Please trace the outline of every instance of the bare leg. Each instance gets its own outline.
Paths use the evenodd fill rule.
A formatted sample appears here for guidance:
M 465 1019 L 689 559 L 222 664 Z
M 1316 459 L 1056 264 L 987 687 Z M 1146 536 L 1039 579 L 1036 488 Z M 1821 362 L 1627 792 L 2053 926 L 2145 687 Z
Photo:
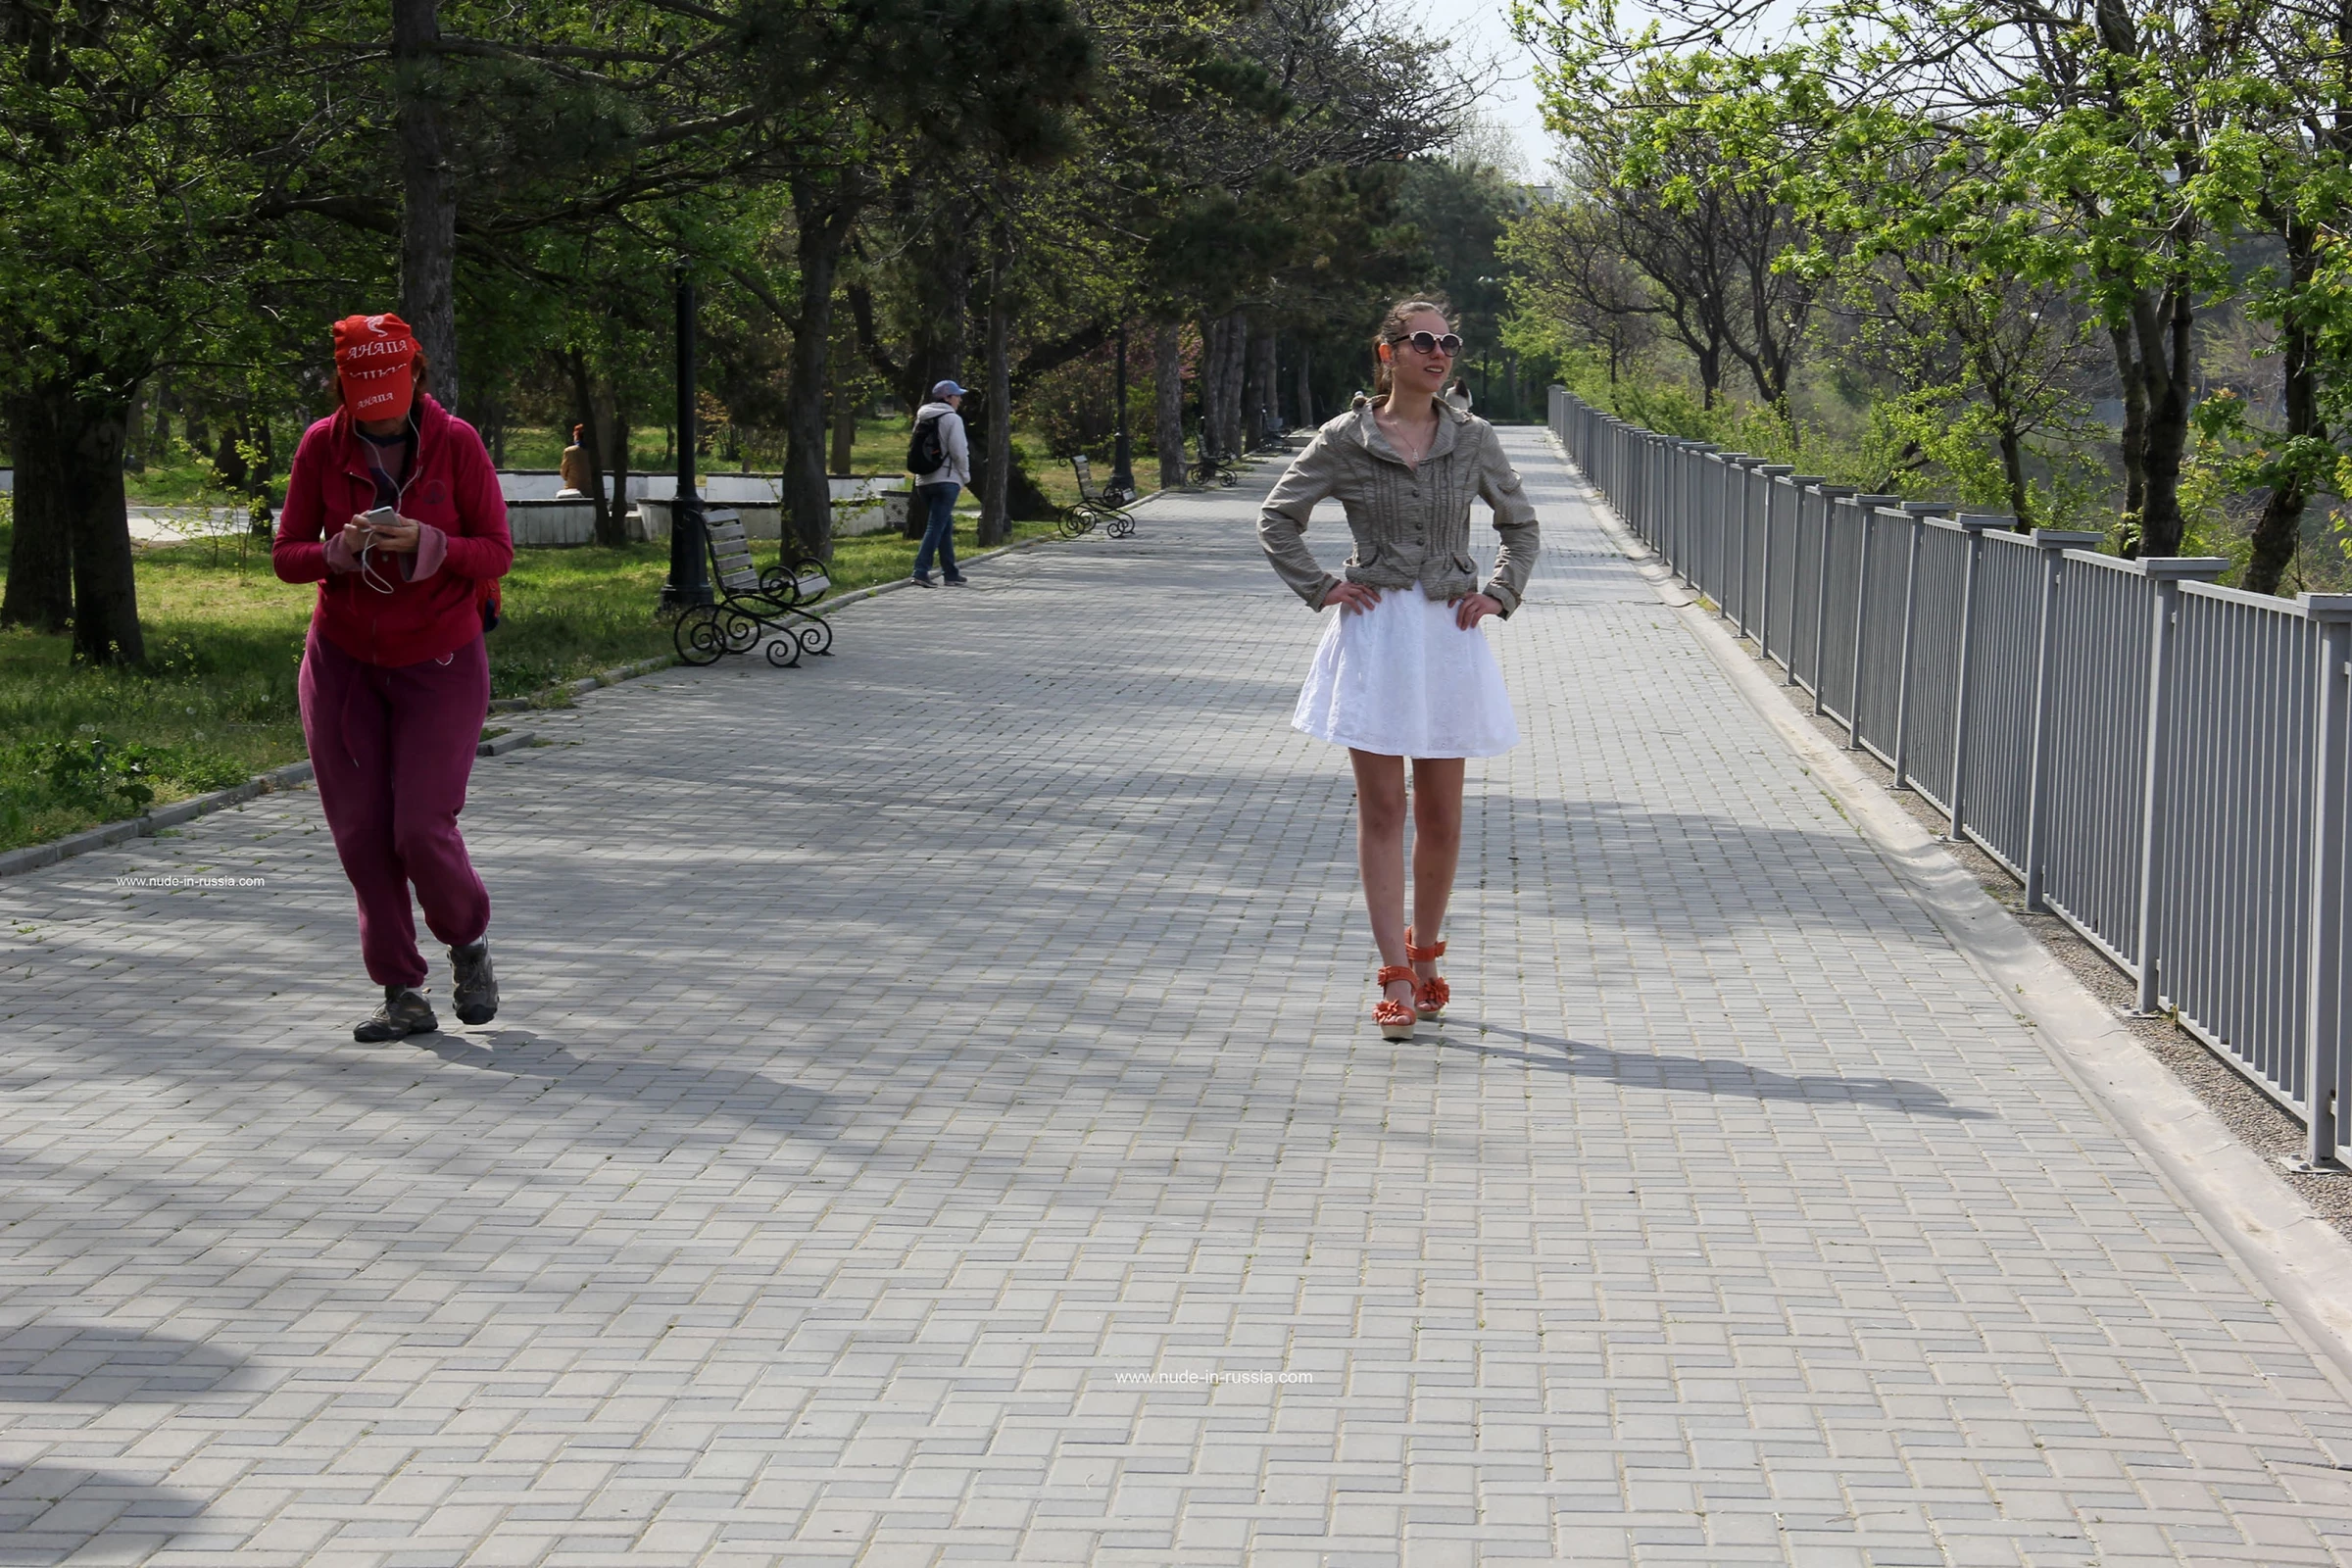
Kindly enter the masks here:
M 1429 947 L 1441 939 L 1460 851 L 1465 763 L 1463 759 L 1415 760 L 1411 800 L 1414 833 L 1412 860 L 1413 931 L 1417 946 Z M 1418 979 L 1428 979 L 1438 971 L 1434 960 L 1413 964 Z
M 1406 963 L 1403 934 L 1404 857 L 1403 830 L 1407 808 L 1403 760 L 1399 758 L 1349 749 L 1357 793 L 1359 871 L 1372 930 L 1384 966 Z M 1384 989 L 1388 999 L 1411 1005 L 1412 986 L 1401 979 Z

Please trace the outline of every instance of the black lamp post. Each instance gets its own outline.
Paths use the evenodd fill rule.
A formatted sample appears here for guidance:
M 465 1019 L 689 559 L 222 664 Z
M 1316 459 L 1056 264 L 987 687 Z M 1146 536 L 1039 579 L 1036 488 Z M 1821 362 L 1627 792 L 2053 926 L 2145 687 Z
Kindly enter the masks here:
M 1138 490 L 1133 473 L 1133 456 L 1129 416 L 1128 338 L 1126 321 L 1121 320 L 1116 335 L 1116 431 L 1111 487 L 1123 494 L 1132 495 Z
M 696 294 L 686 269 L 679 267 L 676 287 L 676 489 L 671 508 L 670 572 L 662 594 L 662 608 L 674 611 L 712 604 L 705 551 L 702 502 L 696 487 Z

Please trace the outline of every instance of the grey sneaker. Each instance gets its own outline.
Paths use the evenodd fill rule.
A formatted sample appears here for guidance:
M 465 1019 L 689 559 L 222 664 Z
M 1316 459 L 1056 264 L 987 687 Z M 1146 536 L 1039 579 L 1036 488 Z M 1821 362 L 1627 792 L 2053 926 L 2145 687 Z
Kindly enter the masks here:
M 377 1043 L 399 1039 L 411 1034 L 437 1032 L 437 1018 L 421 992 L 412 987 L 385 985 L 383 1002 L 376 1010 L 354 1028 L 354 1039 L 361 1043 Z
M 499 995 L 486 938 L 468 947 L 449 949 L 454 971 L 453 1003 L 459 1020 L 466 1025 L 479 1025 L 494 1020 L 499 1009 Z
M 933 578 L 926 573 L 917 572 L 910 574 L 909 580 L 918 585 L 928 588 L 936 585 Z

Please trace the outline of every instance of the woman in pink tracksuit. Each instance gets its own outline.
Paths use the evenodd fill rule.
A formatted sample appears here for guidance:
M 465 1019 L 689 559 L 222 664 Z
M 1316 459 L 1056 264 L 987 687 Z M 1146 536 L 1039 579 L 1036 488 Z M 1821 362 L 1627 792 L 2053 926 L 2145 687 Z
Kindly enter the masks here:
M 434 937 L 450 948 L 458 1018 L 474 1025 L 495 1017 L 499 1000 L 488 949 L 489 900 L 458 828 L 489 696 L 484 631 L 496 623 L 498 580 L 511 568 L 513 549 L 497 473 L 477 432 L 415 389 L 423 361 L 409 326 L 394 315 L 348 317 L 332 329 L 343 407 L 308 429 L 293 462 L 272 554 L 281 580 L 320 584 L 298 681 L 302 721 L 322 807 L 341 861 L 357 896 L 362 957 L 384 1002 L 354 1030 L 363 1043 L 435 1030 L 439 1023 L 420 989 L 428 971 L 416 944 L 410 888 Z

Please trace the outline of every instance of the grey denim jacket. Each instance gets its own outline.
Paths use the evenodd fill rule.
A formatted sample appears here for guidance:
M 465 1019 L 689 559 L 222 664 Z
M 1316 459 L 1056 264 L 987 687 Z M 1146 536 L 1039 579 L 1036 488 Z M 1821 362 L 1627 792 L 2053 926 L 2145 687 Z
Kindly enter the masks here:
M 1537 517 L 1489 422 L 1440 402 L 1437 437 L 1417 469 L 1407 466 L 1379 430 L 1369 399 L 1358 398 L 1350 411 L 1326 423 L 1287 468 L 1261 509 L 1259 540 L 1279 576 L 1312 609 L 1319 610 L 1340 579 L 1322 569 L 1302 539 L 1316 503 L 1330 496 L 1342 501 L 1356 546 L 1345 568 L 1346 579 L 1383 589 L 1403 589 L 1419 582 L 1427 598 L 1451 601 L 1478 590 L 1495 599 L 1506 616 L 1517 609 L 1540 546 Z M 1469 547 L 1470 507 L 1474 495 L 1490 503 L 1502 543 L 1493 575 L 1480 586 Z

